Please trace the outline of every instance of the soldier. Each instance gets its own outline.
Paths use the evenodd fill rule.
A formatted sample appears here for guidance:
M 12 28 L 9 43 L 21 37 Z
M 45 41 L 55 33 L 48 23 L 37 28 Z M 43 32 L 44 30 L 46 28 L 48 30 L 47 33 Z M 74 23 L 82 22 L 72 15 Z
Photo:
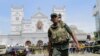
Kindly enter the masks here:
M 68 56 L 68 45 L 69 45 L 69 39 L 71 38 L 69 36 L 70 35 L 76 44 L 77 48 L 79 48 L 79 45 L 78 42 L 74 36 L 72 32 L 70 29 L 65 23 L 62 23 L 63 25 L 61 25 L 60 21 L 59 21 L 59 16 L 56 13 L 53 13 L 51 14 L 51 20 L 54 23 L 50 27 L 48 31 L 48 38 L 49 38 L 49 56 Z M 68 34 L 70 34 L 68 35 Z

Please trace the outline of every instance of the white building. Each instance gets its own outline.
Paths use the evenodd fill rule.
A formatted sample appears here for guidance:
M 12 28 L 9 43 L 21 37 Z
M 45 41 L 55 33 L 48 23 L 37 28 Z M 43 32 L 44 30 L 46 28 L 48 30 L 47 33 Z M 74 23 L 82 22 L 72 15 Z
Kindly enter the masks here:
M 0 35 L 0 37 L 3 39 L 0 39 L 1 40 L 0 43 L 3 44 L 16 45 L 17 44 L 24 45 L 26 41 L 30 41 L 35 44 L 37 44 L 35 43 L 39 40 L 41 40 L 45 43 L 49 42 L 48 41 L 48 38 L 47 33 L 48 29 L 51 24 L 50 19 L 49 20 L 48 16 L 45 15 L 40 11 L 31 16 L 30 19 L 25 19 L 24 16 L 24 9 L 21 7 L 12 7 L 11 10 L 11 34 L 9 35 Z M 66 21 L 64 20 L 65 14 L 65 8 L 64 7 L 62 8 L 53 8 L 52 12 L 50 13 L 55 13 L 60 14 L 58 13 L 62 14 L 63 18 L 63 21 Z
M 76 38 L 80 41 L 84 41 L 87 40 L 87 33 L 86 33 L 83 31 L 77 28 L 77 26 L 73 25 L 71 25 L 70 28 L 74 34 Z M 71 40 L 72 40 L 72 39 L 71 38 Z
M 45 15 L 41 12 L 40 11 L 38 12 L 34 15 L 33 14 L 29 20 L 25 19 L 24 18 L 24 9 L 21 7 L 14 7 L 12 8 L 11 9 L 11 23 L 12 27 L 11 31 L 12 33 L 10 34 L 15 35 L 17 35 L 25 33 L 44 33 L 42 32 L 47 33 L 47 31 L 50 25 L 50 19 L 49 21 L 48 16 Z M 65 21 L 65 8 L 64 7 L 62 8 L 53 8 L 52 12 L 54 13 L 61 14 L 62 14 L 62 20 Z M 39 27 L 40 27 L 40 28 L 39 29 Z
M 48 42 L 48 38 L 47 33 L 48 29 L 51 24 L 50 19 L 49 20 L 48 16 L 45 15 L 41 12 L 40 11 L 31 16 L 30 19 L 25 19 L 24 16 L 24 9 L 21 7 L 12 7 L 11 10 L 11 34 L 9 35 L 0 35 L 1 39 L 0 40 L 0 44 L 13 45 L 19 44 L 20 45 L 24 45 L 26 41 L 32 41 L 30 42 L 36 44 L 38 40 L 42 40 L 45 44 L 46 43 Z M 66 21 L 65 14 L 66 16 L 65 12 L 65 8 L 64 7 L 62 8 L 53 8 L 52 12 L 51 13 L 53 12 L 59 14 L 59 13 L 62 14 L 62 20 L 65 21 Z M 76 34 L 79 40 L 86 40 L 86 37 L 87 35 L 83 33 L 79 33 L 77 34 Z M 76 28 L 75 30 L 77 30 Z
M 100 0 L 96 0 L 96 5 L 94 7 L 93 15 L 95 16 L 96 26 L 96 30 L 98 37 L 96 38 L 100 39 Z

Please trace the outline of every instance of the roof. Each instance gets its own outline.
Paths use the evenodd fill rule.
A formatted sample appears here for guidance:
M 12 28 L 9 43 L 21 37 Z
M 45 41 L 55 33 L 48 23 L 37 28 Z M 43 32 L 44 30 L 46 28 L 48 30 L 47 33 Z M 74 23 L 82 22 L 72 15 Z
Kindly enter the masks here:
M 36 14 L 31 17 L 33 18 L 49 18 L 41 12 L 37 12 Z

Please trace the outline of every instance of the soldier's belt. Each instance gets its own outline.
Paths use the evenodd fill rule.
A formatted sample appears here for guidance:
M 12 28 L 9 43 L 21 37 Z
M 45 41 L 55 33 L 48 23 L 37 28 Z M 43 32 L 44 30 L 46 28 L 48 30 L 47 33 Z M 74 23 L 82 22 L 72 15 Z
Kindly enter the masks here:
M 63 41 L 63 42 L 51 43 L 54 45 L 60 45 L 68 43 L 66 42 L 68 41 Z

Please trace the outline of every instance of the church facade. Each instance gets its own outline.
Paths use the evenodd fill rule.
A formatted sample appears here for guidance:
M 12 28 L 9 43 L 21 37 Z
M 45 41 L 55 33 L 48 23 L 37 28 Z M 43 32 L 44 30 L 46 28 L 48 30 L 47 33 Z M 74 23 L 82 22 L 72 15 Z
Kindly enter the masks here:
M 11 34 L 7 35 L 0 35 L 2 39 L 0 40 L 0 44 L 10 45 L 14 45 L 13 46 L 17 44 L 21 45 L 25 45 L 26 40 L 27 41 L 30 41 L 31 43 L 36 44 L 38 40 L 42 40 L 45 44 L 46 43 L 48 42 L 48 38 L 47 33 L 48 29 L 51 24 L 50 19 L 47 17 L 49 16 L 47 16 L 41 12 L 40 11 L 31 16 L 30 19 L 25 19 L 24 16 L 24 9 L 21 7 L 12 7 L 11 10 Z M 60 14 L 58 13 L 62 14 L 62 18 L 64 22 L 65 20 L 64 16 L 65 18 L 65 8 L 64 7 L 62 8 L 53 8 L 52 12 L 50 13 L 55 13 Z

